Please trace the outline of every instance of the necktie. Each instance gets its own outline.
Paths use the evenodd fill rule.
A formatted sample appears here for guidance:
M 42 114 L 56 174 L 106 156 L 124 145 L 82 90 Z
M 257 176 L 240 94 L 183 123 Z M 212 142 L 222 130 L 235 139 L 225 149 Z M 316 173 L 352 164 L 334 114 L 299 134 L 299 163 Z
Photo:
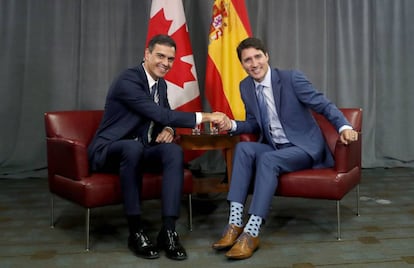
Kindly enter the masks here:
M 155 84 L 151 87 L 150 94 L 155 103 L 159 104 L 159 98 L 158 94 L 157 83 L 153 83 Z M 154 137 L 153 137 L 152 133 L 153 134 L 154 123 L 155 122 L 151 121 L 149 127 L 147 135 L 148 142 L 150 143 Z
M 153 83 L 155 84 L 151 87 L 150 94 L 151 96 L 155 103 L 156 102 L 158 105 L 159 99 L 158 92 L 157 83 Z
M 260 114 L 262 124 L 262 128 L 265 136 L 269 144 L 273 144 L 270 134 L 270 123 L 268 113 L 267 104 L 265 99 L 264 90 L 264 86 L 260 84 L 257 87 L 257 95 L 258 103 Z

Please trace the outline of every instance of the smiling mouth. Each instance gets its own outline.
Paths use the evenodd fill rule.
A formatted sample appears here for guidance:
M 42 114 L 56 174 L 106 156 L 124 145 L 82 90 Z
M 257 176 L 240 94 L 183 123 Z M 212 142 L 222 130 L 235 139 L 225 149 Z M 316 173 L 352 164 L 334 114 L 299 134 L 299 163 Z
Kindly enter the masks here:
M 170 69 L 169 68 L 165 66 L 161 65 L 159 65 L 158 68 L 160 71 L 165 73 L 166 72 Z
M 261 70 L 260 68 L 255 68 L 251 70 L 252 73 L 258 75 L 256 74 L 260 74 Z

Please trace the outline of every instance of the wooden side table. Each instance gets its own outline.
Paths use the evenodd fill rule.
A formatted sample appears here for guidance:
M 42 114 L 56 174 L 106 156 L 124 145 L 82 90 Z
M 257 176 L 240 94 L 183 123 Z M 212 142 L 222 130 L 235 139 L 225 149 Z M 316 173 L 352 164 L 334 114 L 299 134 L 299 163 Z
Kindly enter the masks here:
M 183 149 L 190 150 L 223 150 L 225 154 L 225 160 L 227 168 L 227 175 L 229 182 L 231 178 L 232 168 L 232 163 L 235 145 L 239 142 L 239 136 L 231 136 L 227 134 L 216 134 L 202 133 L 198 135 L 181 134 L 179 142 Z M 216 179 L 201 179 L 199 180 L 195 180 L 194 189 L 195 193 L 228 192 L 228 184 L 224 184 Z

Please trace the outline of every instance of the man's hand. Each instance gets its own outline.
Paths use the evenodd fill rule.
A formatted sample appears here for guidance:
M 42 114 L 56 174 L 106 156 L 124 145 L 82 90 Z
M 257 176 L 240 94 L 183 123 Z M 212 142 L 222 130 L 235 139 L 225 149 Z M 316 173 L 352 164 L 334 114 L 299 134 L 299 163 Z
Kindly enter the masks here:
M 345 144 L 349 144 L 350 143 L 358 140 L 358 132 L 354 130 L 350 129 L 344 129 L 340 134 L 340 138 L 341 142 Z
M 217 115 L 217 120 L 213 121 L 213 123 L 215 123 L 218 127 L 220 132 L 221 131 L 227 131 L 231 129 L 232 125 L 231 119 L 225 114 L 221 112 L 215 112 L 212 114 Z
M 225 114 L 221 112 L 215 112 L 211 113 L 202 113 L 202 122 L 211 122 L 217 125 L 218 126 L 220 131 L 226 130 L 224 131 L 230 130 L 232 125 L 231 122 L 230 118 Z
M 160 143 L 170 143 L 172 142 L 174 138 L 174 134 L 171 128 L 165 127 L 158 135 L 156 138 L 155 142 Z

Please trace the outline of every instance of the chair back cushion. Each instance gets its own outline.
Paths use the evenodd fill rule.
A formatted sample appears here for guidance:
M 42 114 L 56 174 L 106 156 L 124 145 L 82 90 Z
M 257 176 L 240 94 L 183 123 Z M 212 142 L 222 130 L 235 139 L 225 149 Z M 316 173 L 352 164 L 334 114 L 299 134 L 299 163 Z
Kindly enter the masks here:
M 87 152 L 87 148 L 97 129 L 103 115 L 103 111 L 97 110 L 77 110 L 75 111 L 64 111 L 48 112 L 44 114 L 45 123 L 47 150 L 48 172 L 50 181 L 54 179 L 56 174 L 74 180 L 79 180 L 90 175 L 89 165 Z
M 45 113 L 45 118 L 46 136 L 49 138 L 62 138 L 78 142 L 87 146 L 90 142 L 94 135 L 98 127 L 103 115 L 103 110 L 78 110 L 76 111 L 63 111 L 49 112 Z

